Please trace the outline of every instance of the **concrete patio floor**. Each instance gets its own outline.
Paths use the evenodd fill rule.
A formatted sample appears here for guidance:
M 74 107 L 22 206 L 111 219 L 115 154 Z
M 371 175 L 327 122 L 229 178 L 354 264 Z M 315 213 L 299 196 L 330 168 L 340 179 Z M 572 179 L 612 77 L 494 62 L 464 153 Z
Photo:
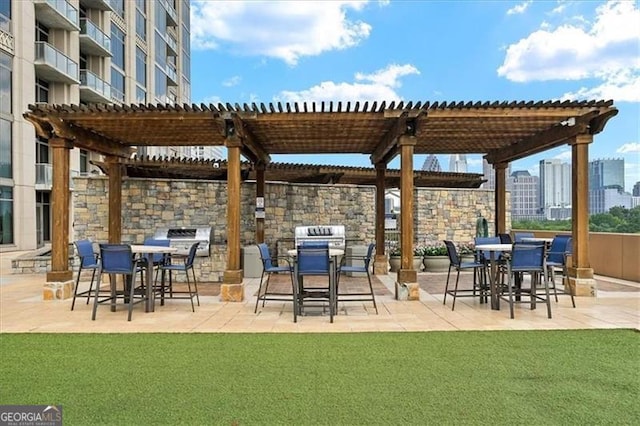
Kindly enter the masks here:
M 532 311 L 525 305 L 516 307 L 515 319 L 510 319 L 508 307 L 503 303 L 501 311 L 492 311 L 488 304 L 480 304 L 476 298 L 459 298 L 453 312 L 449 298 L 444 306 L 441 300 L 447 273 L 419 273 L 420 289 L 420 301 L 398 301 L 394 299 L 394 274 L 377 276 L 388 291 L 376 297 L 380 314 L 376 314 L 371 303 L 349 302 L 342 303 L 332 325 L 327 315 L 311 315 L 299 317 L 297 324 L 292 321 L 292 304 L 287 302 L 269 302 L 254 314 L 255 296 L 260 279 L 245 279 L 245 300 L 241 302 L 221 302 L 218 296 L 201 295 L 201 305 L 193 313 L 188 300 L 168 300 L 164 307 L 157 303 L 155 313 L 145 313 L 141 304 L 135 307 L 132 321 L 128 323 L 126 309 L 121 307 L 114 314 L 105 306 L 99 307 L 97 320 L 91 321 L 91 306 L 78 299 L 74 311 L 70 311 L 71 299 L 60 301 L 44 301 L 41 294 L 46 275 L 18 275 L 10 273 L 10 259 L 22 253 L 0 253 L 0 332 L 69 333 L 167 332 L 240 333 L 287 332 L 331 332 L 496 330 L 624 328 L 640 329 L 640 284 L 601 277 L 596 278 L 603 284 L 596 297 L 576 297 L 576 308 L 572 308 L 569 296 L 560 296 L 558 302 L 552 301 L 552 319 L 547 318 L 544 306 Z M 463 274 L 461 280 L 470 281 L 471 275 Z M 434 288 L 428 293 L 425 288 Z

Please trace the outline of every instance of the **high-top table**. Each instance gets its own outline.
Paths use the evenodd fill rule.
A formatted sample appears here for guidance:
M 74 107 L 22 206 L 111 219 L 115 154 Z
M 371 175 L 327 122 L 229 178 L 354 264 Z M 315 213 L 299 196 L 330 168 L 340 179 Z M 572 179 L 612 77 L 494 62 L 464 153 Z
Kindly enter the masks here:
M 153 312 L 155 308 L 155 293 L 153 290 L 153 254 L 167 254 L 174 253 L 178 250 L 176 247 L 172 247 L 149 245 L 130 245 L 133 254 L 139 254 L 143 257 L 147 257 L 148 261 L 146 267 L 147 269 L 145 287 L 146 298 L 145 307 L 145 312 Z
M 479 251 L 488 251 L 490 255 L 490 272 L 489 276 L 491 299 L 491 309 L 496 310 L 500 310 L 500 300 L 497 289 L 498 273 L 498 268 L 496 256 L 495 257 L 496 252 L 512 252 L 512 244 L 481 244 L 475 246 L 475 249 Z

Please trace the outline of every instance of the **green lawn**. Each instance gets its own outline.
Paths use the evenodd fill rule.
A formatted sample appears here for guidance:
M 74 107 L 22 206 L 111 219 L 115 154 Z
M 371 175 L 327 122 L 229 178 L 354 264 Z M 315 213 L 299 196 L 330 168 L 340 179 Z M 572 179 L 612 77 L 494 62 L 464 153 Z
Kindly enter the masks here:
M 419 425 L 430 424 L 638 424 L 640 409 L 640 334 L 630 330 L 584 330 L 576 331 L 531 331 L 303 334 L 0 334 L 0 404 L 62 404 L 65 425 L 126 424 L 220 424 L 224 425 L 275 424 L 349 424 Z

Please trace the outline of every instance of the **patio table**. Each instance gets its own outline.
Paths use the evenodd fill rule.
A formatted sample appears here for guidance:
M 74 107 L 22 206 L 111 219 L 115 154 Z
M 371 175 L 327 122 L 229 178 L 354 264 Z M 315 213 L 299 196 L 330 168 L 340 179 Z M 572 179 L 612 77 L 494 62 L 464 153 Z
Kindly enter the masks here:
M 488 251 L 490 255 L 489 264 L 490 262 L 490 272 L 489 276 L 491 299 L 491 310 L 500 310 L 500 300 L 497 289 L 498 272 L 498 268 L 496 256 L 495 257 L 496 252 L 512 252 L 512 244 L 482 244 L 475 246 L 475 249 L 481 251 Z
M 176 247 L 172 247 L 149 245 L 131 245 L 131 250 L 133 254 L 140 254 L 141 256 L 151 260 L 153 258 L 153 254 L 168 254 L 176 252 L 178 250 Z M 146 267 L 147 269 L 145 287 L 146 297 L 145 308 L 145 312 L 153 312 L 155 308 L 155 293 L 153 290 L 153 261 L 148 261 Z

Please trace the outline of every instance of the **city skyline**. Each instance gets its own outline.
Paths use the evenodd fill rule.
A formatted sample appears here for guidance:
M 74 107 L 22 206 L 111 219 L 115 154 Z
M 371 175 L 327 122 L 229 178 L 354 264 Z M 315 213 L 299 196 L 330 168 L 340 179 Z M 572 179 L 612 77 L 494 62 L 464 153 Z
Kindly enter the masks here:
M 615 2 L 403 2 L 385 1 L 353 2 L 214 2 L 192 1 L 192 99 L 194 103 L 249 103 L 335 101 L 489 101 L 613 99 L 619 112 L 590 146 L 590 159 L 617 156 L 625 158 L 625 188 L 628 192 L 640 178 L 640 27 L 640 9 L 637 1 Z M 372 167 L 367 155 L 304 156 L 276 155 L 273 161 Z M 552 158 L 570 160 L 570 146 L 558 148 L 514 162 L 512 170 L 526 170 L 536 176 L 539 160 Z M 482 173 L 482 156 L 467 155 L 468 172 Z M 424 163 L 427 155 L 415 155 L 414 162 L 416 169 Z M 439 164 L 448 164 L 447 155 L 438 155 Z M 388 167 L 399 168 L 399 159 L 395 158 Z M 587 52 L 580 46 L 591 46 Z M 422 40 L 413 44 L 406 40 Z

